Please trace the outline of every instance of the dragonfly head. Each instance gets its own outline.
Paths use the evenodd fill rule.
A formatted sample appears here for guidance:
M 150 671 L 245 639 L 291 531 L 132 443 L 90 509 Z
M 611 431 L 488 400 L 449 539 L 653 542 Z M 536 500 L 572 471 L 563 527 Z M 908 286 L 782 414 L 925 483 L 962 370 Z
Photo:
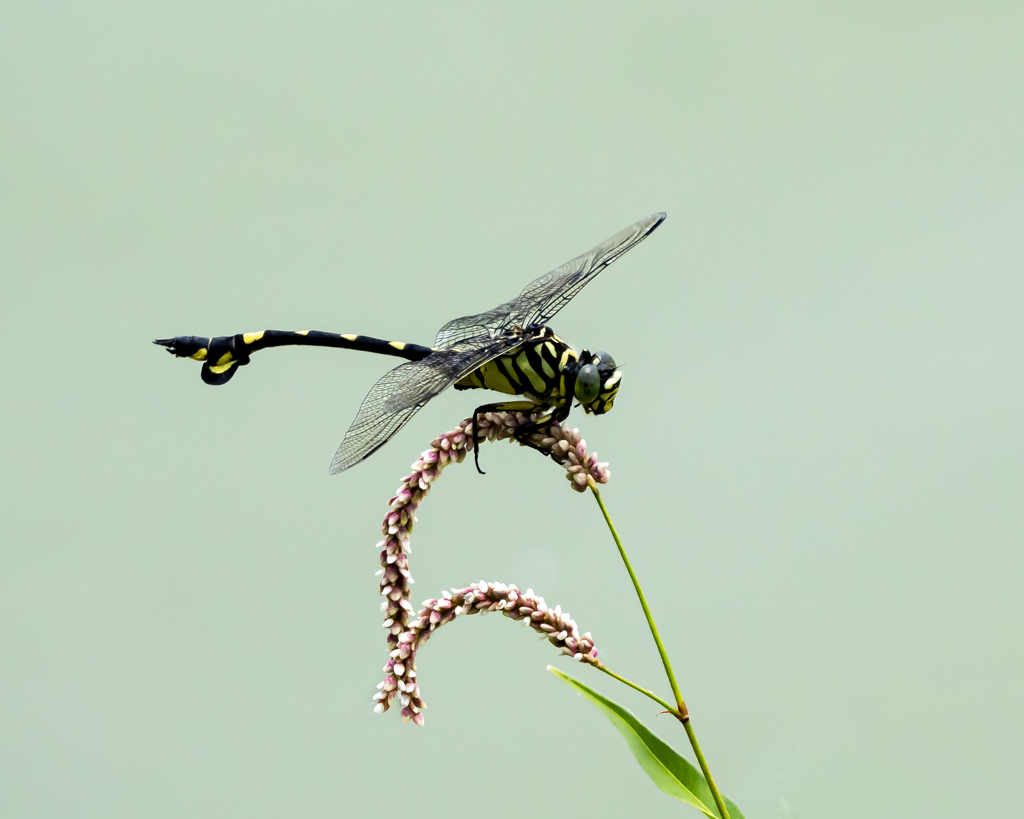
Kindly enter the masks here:
M 611 409 L 621 382 L 621 371 L 616 368 L 615 362 L 611 355 L 602 351 L 593 354 L 585 349 L 578 360 L 574 390 L 574 394 L 587 413 L 603 414 Z

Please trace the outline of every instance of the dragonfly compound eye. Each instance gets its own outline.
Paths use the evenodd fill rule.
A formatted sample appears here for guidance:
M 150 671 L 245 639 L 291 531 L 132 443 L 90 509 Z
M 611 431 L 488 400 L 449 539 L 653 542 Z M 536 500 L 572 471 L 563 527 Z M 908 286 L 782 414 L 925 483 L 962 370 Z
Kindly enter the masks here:
M 585 366 L 580 369 L 577 375 L 575 387 L 575 396 L 582 404 L 588 404 L 592 402 L 599 396 L 600 390 L 600 374 L 597 366 L 591 364 Z
M 609 353 L 602 351 L 598 351 L 593 355 L 610 370 L 616 370 L 616 364 L 613 358 Z

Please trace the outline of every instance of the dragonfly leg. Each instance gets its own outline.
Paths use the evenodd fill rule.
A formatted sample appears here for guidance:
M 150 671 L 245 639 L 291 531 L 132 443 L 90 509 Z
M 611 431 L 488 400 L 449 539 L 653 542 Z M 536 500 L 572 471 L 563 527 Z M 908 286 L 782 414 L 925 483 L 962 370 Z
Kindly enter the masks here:
M 532 402 L 524 401 L 516 402 L 498 402 L 477 407 L 473 415 L 472 433 L 474 448 L 474 462 L 479 474 L 486 474 L 479 465 L 479 442 L 478 421 L 480 414 L 497 411 L 527 411 L 536 409 L 537 405 Z
M 570 406 L 556 408 L 550 413 L 533 422 L 526 423 L 517 428 L 513 437 L 522 445 L 527 446 L 541 452 L 546 455 L 552 456 L 551 450 L 536 445 L 528 440 L 529 436 L 543 427 L 549 426 L 553 423 L 560 424 L 568 417 Z

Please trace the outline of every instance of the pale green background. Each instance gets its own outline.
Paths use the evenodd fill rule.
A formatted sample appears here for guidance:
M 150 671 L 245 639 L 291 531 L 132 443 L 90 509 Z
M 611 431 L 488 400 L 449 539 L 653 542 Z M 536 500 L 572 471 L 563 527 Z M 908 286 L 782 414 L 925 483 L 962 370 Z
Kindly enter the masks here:
M 959 4 L 579 3 L 447 3 L 3 3 L 0 21 L 0 267 L 2 274 L 2 565 L 0 569 L 0 817 L 278 817 L 510 815 L 622 817 L 696 815 L 653 788 L 604 717 L 543 670 L 555 653 L 503 619 L 465 620 L 438 634 L 419 659 L 428 711 L 425 729 L 370 712 L 385 655 L 374 575 L 379 522 L 398 479 L 430 439 L 468 414 L 473 395 L 445 393 L 367 464 L 331 479 L 327 464 L 367 388 L 393 361 L 331 350 L 266 352 L 224 389 L 203 386 L 196 366 L 150 346 L 152 337 L 309 327 L 428 342 L 442 321 L 505 301 L 529 280 L 657 209 L 670 215 L 656 235 L 604 274 L 553 323 L 572 344 L 610 350 L 626 366 L 621 396 L 610 416 L 572 419 L 614 472 L 605 496 L 646 586 L 718 782 L 753 817 L 948 817 L 1019 814 L 1022 761 L 1022 345 L 1024 333 L 1024 7 L 1019 3 Z M 594 502 L 570 492 L 560 470 L 525 450 L 488 446 L 484 479 L 465 466 L 450 471 L 421 510 L 412 554 L 417 600 L 483 578 L 529 585 L 570 610 L 613 668 L 665 692 L 655 652 Z M 578 666 L 582 679 L 621 700 L 680 747 L 682 733 L 647 701 Z

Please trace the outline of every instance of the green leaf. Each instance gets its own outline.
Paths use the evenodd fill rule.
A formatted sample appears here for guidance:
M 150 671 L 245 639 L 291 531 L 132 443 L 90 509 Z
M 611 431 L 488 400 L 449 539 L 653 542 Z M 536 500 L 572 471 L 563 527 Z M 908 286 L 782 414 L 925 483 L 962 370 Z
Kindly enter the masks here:
M 632 712 L 552 666 L 548 666 L 548 670 L 585 696 L 603 712 L 625 739 L 640 765 L 662 791 L 692 806 L 712 819 L 720 819 L 710 788 L 698 770 L 640 722 Z M 724 799 L 731 819 L 744 819 L 742 812 L 730 800 Z

